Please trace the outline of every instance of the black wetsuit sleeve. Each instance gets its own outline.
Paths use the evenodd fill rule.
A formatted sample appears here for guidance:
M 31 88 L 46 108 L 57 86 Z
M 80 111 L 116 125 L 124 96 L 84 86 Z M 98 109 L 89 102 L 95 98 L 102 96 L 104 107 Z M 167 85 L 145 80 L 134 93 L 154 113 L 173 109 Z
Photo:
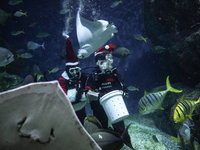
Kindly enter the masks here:
M 93 77 L 93 73 L 91 73 L 89 77 L 87 79 L 85 88 L 86 92 L 89 90 L 93 91 L 95 88 L 95 83 L 93 82 L 95 82 Z

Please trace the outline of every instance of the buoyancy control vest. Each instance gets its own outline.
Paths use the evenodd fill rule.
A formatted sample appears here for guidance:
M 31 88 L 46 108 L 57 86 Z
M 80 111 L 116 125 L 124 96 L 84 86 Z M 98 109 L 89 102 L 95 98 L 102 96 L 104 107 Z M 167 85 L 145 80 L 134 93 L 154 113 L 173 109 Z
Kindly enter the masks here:
M 103 73 L 97 69 L 92 72 L 92 76 L 95 83 L 95 87 L 96 91 L 100 92 L 99 98 L 100 97 L 101 97 L 109 92 L 113 91 L 114 90 L 123 90 L 124 84 L 121 78 L 121 77 L 117 71 L 117 69 L 115 68 L 111 69 L 113 70 L 109 70 L 104 73 Z
M 76 103 L 78 103 L 82 97 L 82 95 L 84 91 L 86 79 L 86 76 L 85 78 L 82 74 L 80 79 L 75 81 L 65 80 L 66 82 L 67 87 L 66 85 L 67 90 L 66 88 L 67 91 L 71 89 L 76 89 L 77 92 L 75 102 L 73 102 L 73 104 Z

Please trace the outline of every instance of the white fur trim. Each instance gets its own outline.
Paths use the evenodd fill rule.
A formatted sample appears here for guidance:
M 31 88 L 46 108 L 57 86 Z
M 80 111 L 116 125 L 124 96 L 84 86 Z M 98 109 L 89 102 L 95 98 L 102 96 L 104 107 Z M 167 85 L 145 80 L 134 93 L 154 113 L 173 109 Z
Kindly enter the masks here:
M 74 104 L 73 107 L 75 111 L 81 110 L 84 106 L 85 108 L 85 106 L 87 103 L 87 99 L 85 95 L 85 93 L 83 93 L 79 103 Z
M 71 102 L 75 102 L 76 98 L 76 96 L 77 90 L 75 89 L 70 89 L 67 91 L 67 95 L 70 101 Z
M 61 76 L 65 79 L 68 80 L 69 80 L 69 77 L 66 71 L 64 71 Z
M 73 65 L 78 65 L 80 63 L 78 62 L 69 62 L 65 63 L 66 67 L 68 65 L 72 66 Z
M 80 101 L 87 101 L 87 97 L 86 99 L 85 93 L 83 93 L 81 98 Z
M 109 49 L 109 45 L 105 45 L 105 49 L 108 50 Z
M 103 51 L 96 53 L 96 51 L 94 56 L 98 56 L 96 55 L 101 54 L 105 52 L 106 51 Z

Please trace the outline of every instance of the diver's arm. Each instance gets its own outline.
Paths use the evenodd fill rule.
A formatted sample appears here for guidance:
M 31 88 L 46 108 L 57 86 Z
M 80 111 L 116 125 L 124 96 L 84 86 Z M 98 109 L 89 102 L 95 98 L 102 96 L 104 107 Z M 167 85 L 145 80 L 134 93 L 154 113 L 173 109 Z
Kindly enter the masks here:
M 94 92 L 90 90 L 88 91 L 86 96 L 89 101 L 97 101 L 99 98 L 99 93 L 98 92 Z
M 93 75 L 91 74 L 88 79 L 87 78 L 85 90 L 87 99 L 90 101 L 97 101 L 99 96 L 99 93 L 97 92 L 93 92 L 93 91 L 95 88 L 95 82 L 93 78 Z

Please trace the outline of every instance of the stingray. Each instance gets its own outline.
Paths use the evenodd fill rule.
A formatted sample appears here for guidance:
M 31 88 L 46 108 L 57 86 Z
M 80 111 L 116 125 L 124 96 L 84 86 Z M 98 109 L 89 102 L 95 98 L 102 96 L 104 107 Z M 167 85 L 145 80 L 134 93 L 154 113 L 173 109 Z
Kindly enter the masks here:
M 78 11 L 76 20 L 76 24 L 77 36 L 80 48 L 78 51 L 78 55 L 76 56 L 80 59 L 83 59 L 88 57 L 97 50 L 105 44 L 108 40 L 114 36 L 114 33 L 117 33 L 118 31 L 115 25 L 107 23 L 109 22 L 104 20 L 91 21 L 81 17 L 79 11 Z
M 58 82 L 59 81 L 52 81 L 48 82 L 42 82 L 32 83 L 7 91 L 0 93 L 0 149 L 3 150 L 57 150 L 64 150 L 69 149 L 78 150 L 82 149 L 93 150 L 100 150 L 100 148 L 91 137 L 83 127 L 79 121 L 68 98 L 62 90 Z

